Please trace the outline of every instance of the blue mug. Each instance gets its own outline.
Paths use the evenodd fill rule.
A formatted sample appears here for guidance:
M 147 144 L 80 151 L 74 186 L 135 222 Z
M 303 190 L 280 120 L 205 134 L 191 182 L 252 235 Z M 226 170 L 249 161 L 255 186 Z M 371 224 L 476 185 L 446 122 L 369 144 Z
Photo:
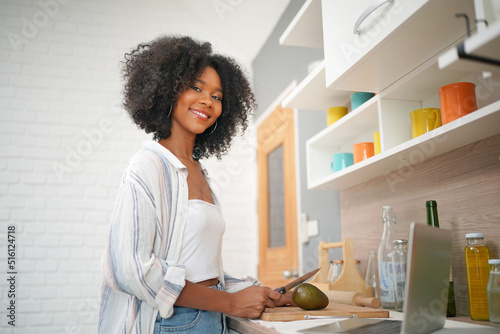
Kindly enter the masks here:
M 331 168 L 333 172 L 336 172 L 341 170 L 352 165 L 353 165 L 353 154 L 351 153 L 337 153 L 333 154 L 333 160 L 331 164 Z
M 357 92 L 352 94 L 351 95 L 350 97 L 351 101 L 351 110 L 353 110 L 355 109 L 370 99 L 375 95 L 374 93 L 366 92 Z

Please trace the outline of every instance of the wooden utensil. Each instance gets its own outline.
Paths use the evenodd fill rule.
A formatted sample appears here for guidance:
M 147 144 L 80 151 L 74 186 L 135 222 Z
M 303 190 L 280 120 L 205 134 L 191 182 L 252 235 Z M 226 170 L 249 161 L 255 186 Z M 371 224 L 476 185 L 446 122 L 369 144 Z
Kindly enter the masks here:
M 373 297 L 366 297 L 362 294 L 358 292 L 344 291 L 328 290 L 330 291 L 324 291 L 327 296 L 328 296 L 329 300 L 333 302 L 351 305 L 372 307 L 376 309 L 380 307 L 380 299 Z
M 320 242 L 318 248 L 318 256 L 319 266 L 321 269 L 318 273 L 310 282 L 325 292 L 329 290 L 335 290 L 359 292 L 368 297 L 373 297 L 373 289 L 371 286 L 365 285 L 365 281 L 359 274 L 355 266 L 354 249 L 353 241 L 349 238 L 345 238 L 343 242 L 337 242 L 327 243 L 323 241 Z M 329 264 L 329 248 L 343 248 L 343 258 L 344 262 L 342 272 L 335 282 L 329 284 L 327 279 Z

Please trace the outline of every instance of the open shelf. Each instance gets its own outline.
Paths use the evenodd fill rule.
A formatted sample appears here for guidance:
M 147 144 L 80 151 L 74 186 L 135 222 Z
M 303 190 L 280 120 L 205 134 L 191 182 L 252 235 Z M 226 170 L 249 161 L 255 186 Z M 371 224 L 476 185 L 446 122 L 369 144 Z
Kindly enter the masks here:
M 378 121 L 377 104 L 378 100 L 378 96 L 376 96 L 349 113 L 308 140 L 307 143 L 312 145 L 327 146 L 331 145 L 336 142 L 336 146 L 342 146 L 346 143 L 348 143 L 358 136 L 357 134 L 367 133 Z
M 432 131 L 403 143 L 368 159 L 335 173 L 323 174 L 308 174 L 308 181 L 309 189 L 345 189 L 367 181 L 379 176 L 385 175 L 390 179 L 390 173 L 405 166 L 412 166 L 420 162 L 494 135 L 500 133 L 500 100 L 450 123 L 444 125 Z M 308 146 L 314 146 L 315 142 L 308 142 Z M 329 150 L 324 146 L 325 153 Z M 312 164 L 308 170 L 311 173 Z M 320 164 L 320 160 L 313 163 Z M 331 159 L 331 153 L 329 157 L 324 159 Z M 315 147 L 308 147 L 308 150 Z M 327 161 L 322 161 L 325 165 Z
M 293 20 L 281 36 L 279 42 L 281 45 L 292 46 L 323 48 L 323 29 L 321 15 L 321 0 L 307 0 L 302 7 Z

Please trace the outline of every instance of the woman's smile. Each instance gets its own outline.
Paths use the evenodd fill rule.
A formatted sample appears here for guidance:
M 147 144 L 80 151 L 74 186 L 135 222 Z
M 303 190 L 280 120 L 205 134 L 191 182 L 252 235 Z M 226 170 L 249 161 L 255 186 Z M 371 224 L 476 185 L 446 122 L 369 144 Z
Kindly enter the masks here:
M 190 109 L 191 112 L 197 117 L 203 120 L 208 120 L 211 116 L 204 112 L 199 110 L 194 109 Z

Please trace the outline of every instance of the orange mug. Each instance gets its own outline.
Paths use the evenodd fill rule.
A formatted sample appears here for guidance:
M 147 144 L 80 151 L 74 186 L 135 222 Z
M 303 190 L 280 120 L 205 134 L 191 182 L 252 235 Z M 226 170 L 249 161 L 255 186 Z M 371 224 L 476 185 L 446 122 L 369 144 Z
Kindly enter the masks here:
M 353 145 L 353 162 L 355 163 L 360 162 L 374 156 L 374 143 L 372 142 L 363 142 L 361 143 L 357 143 Z
M 440 102 L 442 123 L 443 125 L 448 123 L 472 112 L 477 110 L 477 103 L 475 91 L 475 84 L 468 82 L 460 82 L 454 83 L 442 87 L 438 90 Z

